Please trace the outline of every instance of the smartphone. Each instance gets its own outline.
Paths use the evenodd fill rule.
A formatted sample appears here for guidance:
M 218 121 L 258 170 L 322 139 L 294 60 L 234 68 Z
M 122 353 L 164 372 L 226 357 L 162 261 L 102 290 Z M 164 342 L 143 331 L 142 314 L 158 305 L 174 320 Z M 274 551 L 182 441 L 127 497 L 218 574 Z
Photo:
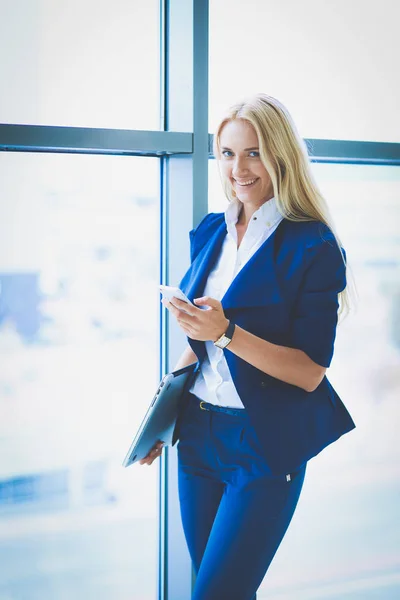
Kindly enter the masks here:
M 187 303 L 192 306 L 194 306 L 193 304 L 187 297 L 180 289 L 176 287 L 170 286 L 159 285 L 159 288 L 164 298 L 168 300 L 170 300 L 174 297 L 175 297 Z

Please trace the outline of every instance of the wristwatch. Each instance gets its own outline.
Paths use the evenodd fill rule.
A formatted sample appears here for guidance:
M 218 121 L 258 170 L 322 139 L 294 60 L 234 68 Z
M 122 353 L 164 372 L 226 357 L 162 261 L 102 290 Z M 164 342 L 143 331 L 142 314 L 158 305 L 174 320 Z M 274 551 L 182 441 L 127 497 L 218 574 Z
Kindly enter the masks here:
M 226 348 L 231 341 L 232 339 L 235 328 L 235 324 L 229 320 L 229 324 L 227 329 L 214 343 L 215 346 L 222 349 Z

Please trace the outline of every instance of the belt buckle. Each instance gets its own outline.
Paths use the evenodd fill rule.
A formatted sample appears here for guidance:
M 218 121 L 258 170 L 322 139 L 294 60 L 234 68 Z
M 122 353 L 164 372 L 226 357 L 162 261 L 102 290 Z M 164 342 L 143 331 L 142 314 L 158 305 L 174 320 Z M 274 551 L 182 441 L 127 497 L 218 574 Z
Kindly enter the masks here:
M 208 409 L 203 407 L 202 405 L 204 404 L 204 401 L 200 401 L 200 409 L 204 410 L 208 410 Z

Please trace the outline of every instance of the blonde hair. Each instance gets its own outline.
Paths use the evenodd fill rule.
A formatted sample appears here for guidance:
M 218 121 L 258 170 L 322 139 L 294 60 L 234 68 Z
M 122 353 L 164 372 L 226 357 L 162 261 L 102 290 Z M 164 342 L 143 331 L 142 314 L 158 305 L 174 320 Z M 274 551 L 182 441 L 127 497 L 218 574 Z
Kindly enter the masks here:
M 306 144 L 300 136 L 289 112 L 278 100 L 265 94 L 258 94 L 230 107 L 217 128 L 214 138 L 214 156 L 220 161 L 221 153 L 219 140 L 222 129 L 230 120 L 241 119 L 248 121 L 255 129 L 259 142 L 260 158 L 270 177 L 273 185 L 274 195 L 278 209 L 284 218 L 294 221 L 320 221 L 327 225 L 334 235 L 346 267 L 346 275 L 348 271 L 347 262 L 341 250 L 341 242 L 336 232 L 328 206 L 317 185 L 312 174 Z M 346 287 L 339 295 L 339 316 L 346 315 L 350 310 L 349 283 L 348 278 Z M 220 169 L 221 181 L 228 201 L 232 201 L 235 195 L 230 179 L 223 176 Z

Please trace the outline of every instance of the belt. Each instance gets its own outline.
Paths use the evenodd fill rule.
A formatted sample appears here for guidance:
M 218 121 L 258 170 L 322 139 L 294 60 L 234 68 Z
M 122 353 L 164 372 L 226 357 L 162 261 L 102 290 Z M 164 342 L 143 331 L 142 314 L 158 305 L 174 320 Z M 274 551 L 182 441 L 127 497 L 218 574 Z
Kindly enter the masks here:
M 240 416 L 243 417 L 247 415 L 246 409 L 238 408 L 234 408 L 222 406 L 211 403 L 201 400 L 193 394 L 191 394 L 192 397 L 196 402 L 201 410 L 206 410 L 214 412 L 224 413 L 236 416 Z

